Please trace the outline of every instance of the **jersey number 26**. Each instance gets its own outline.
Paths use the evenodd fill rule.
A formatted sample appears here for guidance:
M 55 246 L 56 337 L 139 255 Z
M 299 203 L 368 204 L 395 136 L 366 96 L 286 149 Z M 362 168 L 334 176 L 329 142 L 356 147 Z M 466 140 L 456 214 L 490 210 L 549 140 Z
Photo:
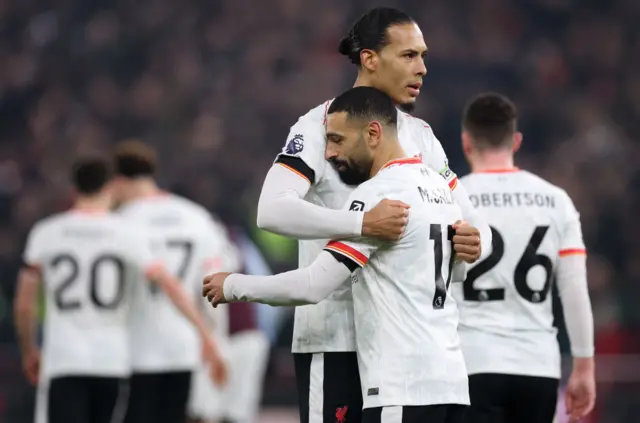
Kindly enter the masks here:
M 550 226 L 537 226 L 534 231 L 514 271 L 513 279 L 516 290 L 521 297 L 527 301 L 534 303 L 543 303 L 549 294 L 553 273 L 553 264 L 551 259 L 547 256 L 537 252 Z M 496 229 L 491 226 L 493 252 L 484 260 L 468 272 L 467 277 L 463 284 L 464 301 L 501 301 L 505 299 L 505 291 L 502 287 L 483 290 L 475 289 L 474 282 L 485 273 L 494 268 L 503 257 L 505 249 L 504 239 Z M 540 290 L 533 290 L 528 286 L 526 278 L 529 271 L 536 265 L 542 266 L 546 271 L 544 287 Z

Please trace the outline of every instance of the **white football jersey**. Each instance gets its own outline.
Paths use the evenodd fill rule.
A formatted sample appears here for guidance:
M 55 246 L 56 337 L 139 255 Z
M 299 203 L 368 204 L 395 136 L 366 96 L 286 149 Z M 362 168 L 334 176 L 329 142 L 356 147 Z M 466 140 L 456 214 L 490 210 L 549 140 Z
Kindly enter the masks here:
M 325 128 L 327 111 L 332 99 L 313 109 L 299 119 L 297 123 L 291 128 L 287 142 L 282 152 L 276 159 L 276 163 L 310 181 L 311 187 L 305 199 L 314 204 L 333 209 L 342 209 L 354 188 L 344 184 L 331 164 L 325 160 L 326 134 Z M 345 288 L 337 291 L 319 304 L 295 307 L 295 315 L 292 352 L 299 353 L 354 351 L 355 343 L 352 300 L 350 290 Z M 442 147 L 429 126 L 423 121 L 398 110 L 398 138 L 407 156 L 421 155 L 425 163 L 443 176 L 453 190 L 457 182 L 456 175 L 449 169 L 447 159 Z M 299 240 L 299 266 L 304 267 L 311 264 L 329 240 Z
M 225 247 L 228 245 L 219 228 L 204 208 L 190 201 L 175 195 L 165 193 L 126 203 L 118 212 L 128 220 L 144 227 L 153 235 L 153 246 L 174 276 L 178 278 L 187 290 L 202 301 L 201 294 L 202 279 L 205 275 L 224 268 L 226 257 Z M 196 330 L 158 287 L 142 286 L 136 293 L 130 330 L 133 369 L 137 372 L 188 371 L 193 370 L 200 360 L 200 341 Z
M 421 163 L 419 157 L 391 161 L 373 178 L 361 185 L 352 193 L 347 206 L 351 210 L 368 210 L 384 198 L 403 201 L 411 206 L 408 227 L 398 243 L 385 243 L 364 239 L 328 243 L 326 250 L 339 254 L 350 261 L 350 268 L 362 267 L 351 276 L 357 350 L 365 408 L 404 405 L 469 404 L 467 373 L 457 331 L 458 313 L 456 302 L 448 293 L 451 280 L 453 223 L 462 218 L 462 211 L 453 199 L 451 191 L 440 175 Z
M 460 310 L 460 334 L 469 373 L 498 373 L 558 378 L 560 374 L 560 357 L 552 311 L 551 286 L 558 258 L 570 254 L 585 254 L 585 248 L 582 237 L 579 215 L 566 192 L 537 176 L 525 171 L 513 170 L 473 173 L 462 179 L 473 204 L 489 223 L 493 234 L 493 251 L 487 258 L 469 268 L 466 281 L 453 287 Z
M 29 234 L 23 259 L 27 264 L 40 267 L 42 273 L 46 303 L 42 368 L 41 373 L 44 380 L 57 376 L 80 375 L 123 377 L 131 373 L 128 339 L 128 316 L 133 292 L 137 284 L 145 283 L 143 277 L 144 273 L 157 262 L 149 246 L 148 235 L 120 217 L 112 214 L 77 210 L 52 216 L 37 223 Z

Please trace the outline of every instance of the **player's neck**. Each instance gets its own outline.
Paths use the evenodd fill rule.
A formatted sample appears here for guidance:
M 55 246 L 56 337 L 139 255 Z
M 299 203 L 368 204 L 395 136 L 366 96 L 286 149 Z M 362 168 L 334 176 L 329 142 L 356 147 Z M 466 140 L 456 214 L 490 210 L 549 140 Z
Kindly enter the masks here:
M 502 170 L 508 170 L 517 169 L 514 164 L 513 152 L 508 151 L 499 151 L 495 152 L 488 152 L 480 153 L 478 157 L 473 158 L 470 162 L 472 172 L 488 172 Z
M 387 163 L 393 160 L 400 159 L 408 157 L 407 156 L 403 149 L 398 140 L 390 140 L 383 144 L 385 145 L 377 153 L 374 159 L 371 169 L 370 177 L 374 177 Z
M 157 196 L 163 193 L 152 178 L 144 178 L 142 179 L 138 179 L 131 182 L 129 187 L 127 190 L 127 196 L 126 201 L 132 201 L 144 198 L 153 197 Z
M 368 79 L 367 76 L 359 72 L 355 82 L 354 83 L 353 88 L 365 86 L 365 87 L 369 87 L 373 86 Z
M 80 211 L 94 212 L 101 213 L 105 213 L 109 211 L 111 207 L 111 200 L 109 196 L 100 194 L 93 196 L 79 196 L 74 203 L 73 210 Z
M 353 86 L 353 88 L 360 87 L 370 87 L 377 88 L 371 77 L 361 72 L 359 72 L 355 82 Z

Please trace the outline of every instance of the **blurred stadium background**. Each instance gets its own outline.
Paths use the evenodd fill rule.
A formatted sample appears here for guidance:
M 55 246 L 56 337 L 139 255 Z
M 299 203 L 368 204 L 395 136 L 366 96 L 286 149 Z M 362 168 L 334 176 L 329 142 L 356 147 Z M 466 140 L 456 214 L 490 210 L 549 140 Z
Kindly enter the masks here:
M 0 0 L 0 422 L 32 422 L 34 392 L 22 376 L 10 312 L 25 234 L 35 220 L 69 206 L 68 167 L 76 152 L 107 151 L 114 142 L 134 136 L 153 144 L 162 154 L 161 184 L 207 206 L 239 235 L 254 240 L 273 271 L 289 269 L 297 262 L 295 242 L 258 231 L 255 226 L 255 206 L 264 176 L 298 115 L 351 86 L 356 74 L 352 65 L 337 53 L 337 43 L 352 21 L 370 6 L 397 6 L 416 18 L 429 45 L 428 74 L 416 114 L 432 125 L 459 176 L 468 171 L 459 147 L 460 113 L 466 99 L 482 90 L 498 90 L 512 97 L 520 109 L 524 145 L 517 164 L 567 189 L 581 213 L 589 257 L 589 283 L 595 317 L 598 364 L 598 404 L 590 423 L 640 422 L 640 248 L 640 142 L 640 0 L 443 0 L 421 1 L 330 0 L 316 1 L 290 0 Z M 291 321 L 289 309 L 280 318 L 261 325 L 272 333 L 273 347 L 264 387 L 262 419 L 281 422 L 298 421 L 290 346 Z

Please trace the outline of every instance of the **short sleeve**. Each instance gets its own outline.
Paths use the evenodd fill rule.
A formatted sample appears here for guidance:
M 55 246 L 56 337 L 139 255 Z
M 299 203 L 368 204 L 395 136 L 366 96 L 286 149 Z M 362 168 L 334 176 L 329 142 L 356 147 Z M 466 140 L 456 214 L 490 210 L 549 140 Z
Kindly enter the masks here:
M 324 156 L 326 143 L 325 136 L 325 121 L 326 111 L 331 101 L 327 101 L 323 106 L 318 106 L 323 110 L 313 110 L 308 114 L 300 118 L 296 124 L 291 127 L 286 143 L 282 151 L 277 157 L 274 164 L 279 165 L 305 179 L 312 185 L 319 181 L 323 176 L 326 164 Z
M 28 235 L 25 248 L 22 259 L 26 266 L 37 267 L 41 266 L 44 259 L 44 250 L 46 245 L 47 245 L 44 227 L 40 224 L 36 224 L 31 230 Z
M 352 271 L 365 266 L 368 262 L 370 257 L 380 246 L 382 242 L 363 237 L 353 238 L 354 239 L 335 241 L 330 241 L 324 249 L 329 252 L 339 261 L 343 263 Z M 360 211 L 365 212 L 370 210 L 381 200 L 380 196 L 371 190 L 362 186 L 355 189 L 344 207 L 351 211 Z
M 423 162 L 439 173 L 445 180 L 452 191 L 456 188 L 458 180 L 457 176 L 449 167 L 448 159 L 444 150 L 440 142 L 432 131 L 431 127 L 422 121 L 420 121 L 423 125 L 422 131 L 423 135 L 423 139 L 426 145 L 427 152 L 426 157 L 423 157 Z
M 573 255 L 582 255 L 586 254 L 586 248 L 583 239 L 580 216 L 572 201 L 566 192 L 563 192 L 564 202 L 564 222 L 563 229 L 560 234 L 561 238 L 560 245 L 559 256 L 562 257 Z

